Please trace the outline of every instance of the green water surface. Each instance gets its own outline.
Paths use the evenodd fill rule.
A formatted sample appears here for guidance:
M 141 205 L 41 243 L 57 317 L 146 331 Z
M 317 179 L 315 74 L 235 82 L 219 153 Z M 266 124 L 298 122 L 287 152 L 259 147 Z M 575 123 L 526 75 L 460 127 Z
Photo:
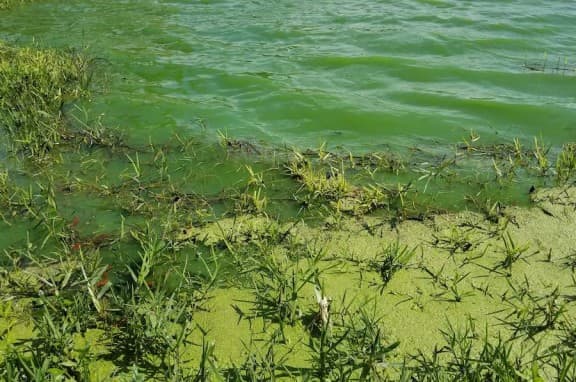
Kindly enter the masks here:
M 161 137 L 176 129 L 225 131 L 232 136 L 302 147 L 316 147 L 323 142 L 357 152 L 392 148 L 398 151 L 412 146 L 437 152 L 462 139 L 473 129 L 485 143 L 507 141 L 517 137 L 528 143 L 536 135 L 555 147 L 576 139 L 576 22 L 576 5 L 571 1 L 438 1 L 426 0 L 380 1 L 234 1 L 230 0 L 204 1 L 54 1 L 46 0 L 1 13 L 0 38 L 19 44 L 64 47 L 84 47 L 107 62 L 115 76 L 106 95 L 96 97 L 92 111 L 105 113 L 108 122 L 143 137 Z

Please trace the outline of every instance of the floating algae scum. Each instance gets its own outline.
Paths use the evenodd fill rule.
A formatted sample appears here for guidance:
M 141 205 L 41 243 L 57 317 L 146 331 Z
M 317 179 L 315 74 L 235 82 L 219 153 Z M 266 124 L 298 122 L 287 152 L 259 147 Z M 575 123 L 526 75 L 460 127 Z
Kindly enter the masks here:
M 5 380 L 441 380 L 574 380 L 576 376 L 576 280 L 573 273 L 576 266 L 576 143 L 548 147 L 543 139 L 487 144 L 474 132 L 440 154 L 388 151 L 351 154 L 325 146 L 302 151 L 237 139 L 225 132 L 192 134 L 184 128 L 163 139 L 141 140 L 107 126 L 106 118 L 93 117 L 87 99 L 99 97 L 109 64 L 80 52 L 1 45 L 0 50 L 0 114 L 3 163 L 0 168 L 0 242 L 2 267 L 0 271 L 0 376 Z M 455 205 L 454 192 L 462 195 Z

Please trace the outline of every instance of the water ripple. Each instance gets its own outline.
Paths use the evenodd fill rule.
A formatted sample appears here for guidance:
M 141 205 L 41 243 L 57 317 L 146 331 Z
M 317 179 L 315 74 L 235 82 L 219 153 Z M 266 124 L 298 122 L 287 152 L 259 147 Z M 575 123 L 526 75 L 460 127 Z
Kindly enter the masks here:
M 557 146 L 568 140 L 576 140 L 576 40 L 576 2 L 565 0 L 544 3 L 535 0 L 509 1 L 404 0 L 395 2 L 318 0 L 313 2 L 269 0 L 239 2 L 230 0 L 206 1 L 54 1 L 45 0 L 2 16 L 0 38 L 26 43 L 33 38 L 45 44 L 60 46 L 87 46 L 110 61 L 115 72 L 121 73 L 125 80 L 116 82 L 100 106 L 129 129 L 165 129 L 201 117 L 213 129 L 228 130 L 230 134 L 263 139 L 278 143 L 314 145 L 323 140 L 357 149 L 368 149 L 385 143 L 406 146 L 456 141 L 472 128 L 490 139 L 517 136 L 528 141 L 534 135 L 541 135 Z M 138 126 L 154 123 L 158 126 Z

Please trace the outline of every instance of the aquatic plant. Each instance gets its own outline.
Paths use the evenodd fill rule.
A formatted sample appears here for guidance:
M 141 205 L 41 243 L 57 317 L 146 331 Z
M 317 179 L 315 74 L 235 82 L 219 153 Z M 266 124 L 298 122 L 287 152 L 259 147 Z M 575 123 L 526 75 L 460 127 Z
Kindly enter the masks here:
M 493 223 L 499 224 L 501 219 L 501 218 L 505 217 L 505 206 L 502 202 L 498 200 L 494 200 L 488 196 L 486 191 L 482 190 L 474 195 L 467 195 L 465 198 L 466 201 L 473 205 L 476 210 L 484 214 L 487 220 Z
M 576 143 L 568 143 L 563 145 L 561 152 L 558 155 L 556 162 L 556 169 L 557 179 L 559 183 L 564 183 L 568 181 L 576 172 Z
M 17 6 L 25 3 L 30 1 L 32 0 L 0 0 L 0 11 L 3 10 L 7 10 L 13 8 Z
M 301 293 L 304 287 L 313 283 L 320 273 L 319 269 L 313 264 L 309 264 L 306 268 L 297 260 L 295 265 L 292 265 L 291 261 L 286 258 L 270 255 L 258 260 L 257 274 L 253 277 L 255 300 L 255 305 L 254 314 L 281 324 L 293 325 L 301 318 L 304 313 L 304 308 L 301 299 Z
M 443 177 L 450 177 L 450 174 L 447 174 L 451 168 L 453 168 L 456 162 L 456 157 L 443 158 L 436 164 L 432 164 L 426 163 L 427 166 L 422 166 L 414 171 L 421 174 L 417 180 L 420 181 L 426 180 L 424 187 L 423 192 L 426 192 L 431 181 Z
M 63 52 L 47 49 L 43 50 L 32 48 L 11 48 L 0 42 L 0 93 L 4 95 L 0 100 L 0 118 L 3 122 L 2 127 L 9 136 L 15 150 L 25 153 L 34 158 L 40 158 L 51 151 L 59 144 L 69 139 L 69 127 L 63 116 L 66 104 L 76 99 L 88 96 L 88 91 L 91 81 L 91 67 L 94 61 L 75 51 Z
M 124 134 L 116 128 L 105 126 L 102 115 L 100 115 L 94 120 L 90 120 L 89 113 L 86 109 L 73 104 L 73 111 L 68 112 L 63 116 L 68 119 L 70 125 L 67 134 L 67 141 L 73 141 L 72 149 L 78 151 L 78 145 L 88 149 L 105 148 L 114 151 L 122 149 L 130 149 L 134 152 L 135 148 L 131 148 L 124 142 Z
M 479 240 L 472 237 L 472 233 L 473 229 L 470 228 L 466 229 L 460 229 L 457 227 L 452 227 L 447 233 L 433 234 L 434 239 L 432 243 L 435 247 L 445 249 L 449 251 L 451 255 L 453 255 L 458 252 L 467 252 L 474 249 L 479 244 Z
M 246 169 L 249 175 L 244 191 L 238 196 L 235 205 L 235 210 L 240 214 L 245 214 L 249 213 L 256 214 L 265 214 L 266 208 L 268 204 L 268 199 L 263 192 L 266 187 L 263 173 L 256 173 L 251 166 L 245 166 Z
M 155 288 L 145 297 L 141 297 L 135 293 L 131 295 L 131 300 L 125 301 L 122 307 L 122 313 L 118 315 L 117 328 L 109 333 L 112 344 L 109 357 L 120 366 L 124 367 L 135 364 L 144 369 L 148 375 L 160 374 L 169 377 L 177 377 L 185 364 L 190 361 L 183 358 L 183 348 L 191 343 L 187 340 L 195 327 L 190 318 L 190 305 L 184 300 L 179 299 L 177 293 L 168 294 L 163 288 Z
M 498 319 L 505 325 L 511 328 L 515 337 L 524 336 L 532 339 L 538 334 L 556 327 L 560 324 L 566 312 L 566 301 L 561 295 L 558 286 L 552 289 L 539 292 L 533 290 L 528 279 L 524 278 L 525 279 L 518 283 L 508 281 L 510 288 L 510 295 L 506 297 L 504 302 L 506 307 L 493 313 L 508 313 L 503 317 Z
M 390 366 L 387 360 L 388 355 L 398 346 L 399 342 L 386 343 L 386 337 L 374 302 L 366 302 L 365 306 L 354 307 L 343 296 L 339 306 L 335 306 L 332 314 L 330 324 L 322 327 L 319 336 L 312 336 L 309 341 L 312 352 L 313 375 L 320 380 L 337 380 L 341 381 L 354 380 L 366 381 L 379 380 L 385 380 L 389 373 Z
M 408 263 L 415 253 L 417 249 L 416 247 L 411 249 L 407 246 L 401 246 L 399 240 L 389 244 L 385 247 L 382 254 L 377 256 L 377 258 L 371 260 L 369 264 L 369 269 L 377 271 L 379 273 L 382 284 L 379 286 L 381 294 L 396 272 L 406 267 Z
M 444 265 L 436 272 L 433 271 L 426 266 L 422 266 L 421 269 L 429 276 L 436 286 L 440 288 L 440 292 L 434 294 L 432 295 L 440 301 L 454 302 L 458 303 L 462 301 L 464 297 L 474 296 L 474 292 L 470 290 L 463 292 L 460 284 L 467 279 L 470 273 L 459 274 L 457 271 L 448 275 L 446 275 L 444 271 L 445 267 Z
M 202 340 L 202 349 L 196 373 L 187 379 L 197 382 L 207 381 L 219 376 L 219 371 L 216 362 L 216 358 L 214 354 L 215 345 L 207 340 L 205 335 L 203 335 Z
M 221 373 L 227 382 L 238 382 L 274 381 L 286 378 L 296 378 L 302 373 L 289 367 L 287 363 L 290 353 L 295 350 L 293 345 L 284 350 L 280 350 L 278 345 L 282 344 L 282 335 L 274 332 L 269 339 L 265 339 L 264 346 L 260 346 L 252 337 L 248 343 L 242 343 L 247 354 L 244 360 L 240 363 L 234 363 L 233 366 L 225 370 Z
M 331 166 L 328 169 L 321 166 L 315 166 L 299 152 L 294 152 L 294 158 L 286 166 L 287 171 L 289 176 L 293 177 L 301 183 L 302 187 L 308 194 L 308 202 L 318 199 L 325 200 L 338 200 L 351 191 L 351 187 L 346 179 L 343 164 L 339 168 Z
M 475 327 L 475 322 L 469 318 L 462 329 L 449 322 L 447 328 L 441 331 L 446 345 L 439 348 L 437 347 L 430 353 L 419 352 L 410 359 L 417 364 L 410 368 L 412 380 L 443 381 L 447 380 L 470 381 L 485 381 L 490 380 L 509 381 L 527 378 L 530 373 L 530 365 L 526 365 L 522 360 L 522 354 L 513 354 L 513 345 L 500 336 L 491 341 L 486 332 L 481 337 Z
M 220 146 L 224 148 L 228 151 L 234 152 L 259 153 L 257 146 L 250 142 L 246 140 L 237 139 L 231 138 L 227 130 L 223 132 L 219 130 L 217 133 L 218 135 Z
M 506 271 L 508 275 L 511 275 L 512 267 L 513 264 L 524 257 L 530 246 L 529 244 L 517 245 L 510 233 L 511 232 L 506 232 L 502 237 L 503 247 L 502 247 L 504 258 L 496 265 L 495 269 L 502 267 Z M 538 252 L 536 252 L 531 255 L 533 255 Z
M 49 265 L 43 260 L 30 253 L 28 258 L 41 266 L 31 271 L 21 271 L 31 277 L 10 280 L 7 293 L 13 296 L 23 295 L 25 296 L 36 295 L 36 309 L 31 311 L 32 325 L 35 335 L 30 338 L 25 338 L 14 344 L 9 344 L 4 360 L 0 361 L 0 369 L 6 370 L 8 376 L 17 377 L 17 380 L 24 378 L 36 378 L 43 381 L 48 375 L 79 379 L 87 379 L 89 375 L 89 364 L 91 360 L 90 343 L 80 346 L 77 339 L 89 329 L 97 326 L 98 317 L 102 311 L 95 308 L 84 288 L 90 290 L 91 286 L 87 276 L 96 279 L 99 268 L 84 259 L 70 262 L 66 268 L 64 259 Z M 102 298 L 106 291 L 105 287 L 98 298 Z

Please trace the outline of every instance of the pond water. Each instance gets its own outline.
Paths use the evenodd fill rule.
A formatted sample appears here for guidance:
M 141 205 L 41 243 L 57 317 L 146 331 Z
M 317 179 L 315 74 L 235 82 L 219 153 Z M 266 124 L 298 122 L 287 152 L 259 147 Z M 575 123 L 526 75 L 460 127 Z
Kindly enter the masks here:
M 443 1 L 439 0 L 367 1 L 234 1 L 230 0 L 178 1 L 52 1 L 46 0 L 3 13 L 0 22 L 0 38 L 16 44 L 30 44 L 33 40 L 42 46 L 83 47 L 108 62 L 114 75 L 107 93 L 96 97 L 90 108 L 106 114 L 107 121 L 141 137 L 160 137 L 180 129 L 220 131 L 230 135 L 282 146 L 317 147 L 323 142 L 357 152 L 391 148 L 398 151 L 413 147 L 432 151 L 445 150 L 474 131 L 485 143 L 508 142 L 517 137 L 529 143 L 536 135 L 555 148 L 576 139 L 576 26 L 576 3 L 570 0 L 544 1 Z

